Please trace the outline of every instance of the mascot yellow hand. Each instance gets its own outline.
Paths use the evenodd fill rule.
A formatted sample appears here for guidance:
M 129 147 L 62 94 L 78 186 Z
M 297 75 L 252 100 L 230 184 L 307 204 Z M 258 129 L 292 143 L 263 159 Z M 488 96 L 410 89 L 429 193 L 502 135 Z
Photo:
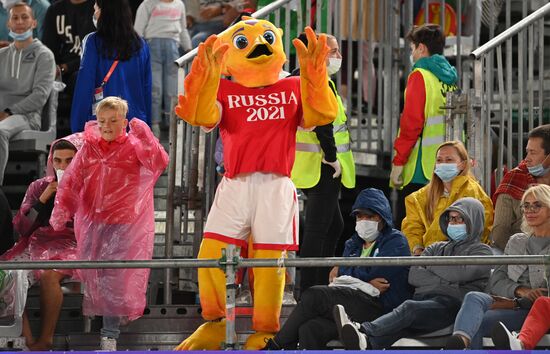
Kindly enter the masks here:
M 199 44 L 197 57 L 193 61 L 191 69 L 184 82 L 184 95 L 179 96 L 179 102 L 175 109 L 176 114 L 185 121 L 192 125 L 197 126 L 212 127 L 216 125 L 220 118 L 220 113 L 216 101 L 223 63 L 229 45 L 223 45 L 215 46 L 217 39 L 217 35 L 212 35 L 203 43 Z
M 330 124 L 336 117 L 338 110 L 338 104 L 335 96 L 329 87 L 326 62 L 329 49 L 326 43 L 327 39 L 325 35 L 320 35 L 318 40 L 313 30 L 306 26 L 305 30 L 308 41 L 307 49 L 301 40 L 295 38 L 293 41 L 297 54 L 300 66 L 300 72 L 302 103 L 304 115 L 303 128 L 309 128 L 315 126 Z

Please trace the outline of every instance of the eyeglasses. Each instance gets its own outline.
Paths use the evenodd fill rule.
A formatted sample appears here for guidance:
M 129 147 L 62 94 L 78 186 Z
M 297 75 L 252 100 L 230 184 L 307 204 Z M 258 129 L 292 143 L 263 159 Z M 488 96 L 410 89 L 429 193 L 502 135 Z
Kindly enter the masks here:
M 545 207 L 546 206 L 539 202 L 536 202 L 532 203 L 524 203 L 521 205 L 520 206 L 520 210 L 524 213 L 535 213 L 539 212 L 541 208 Z
M 464 219 L 463 217 L 458 215 L 459 216 L 453 216 L 447 215 L 446 217 L 446 221 L 449 223 L 457 223 L 459 224 L 464 223 Z

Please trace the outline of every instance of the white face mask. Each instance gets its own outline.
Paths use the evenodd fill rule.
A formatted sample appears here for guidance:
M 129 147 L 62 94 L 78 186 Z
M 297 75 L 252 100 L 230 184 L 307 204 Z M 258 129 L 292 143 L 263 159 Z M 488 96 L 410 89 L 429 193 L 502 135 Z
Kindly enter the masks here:
M 379 234 L 378 227 L 378 222 L 369 220 L 360 220 L 356 222 L 355 230 L 358 234 L 364 241 L 369 242 L 375 241 Z
M 336 74 L 340 69 L 342 63 L 342 59 L 341 58 L 337 58 L 331 57 L 327 59 L 329 60 L 329 62 L 327 66 L 327 72 L 329 76 L 332 75 Z
M 2 7 L 7 10 L 13 6 L 15 4 L 21 0 L 0 0 L 1 4 L 2 2 Z
M 57 182 L 60 183 L 62 179 L 64 172 L 64 170 L 58 169 L 57 171 L 56 169 Z

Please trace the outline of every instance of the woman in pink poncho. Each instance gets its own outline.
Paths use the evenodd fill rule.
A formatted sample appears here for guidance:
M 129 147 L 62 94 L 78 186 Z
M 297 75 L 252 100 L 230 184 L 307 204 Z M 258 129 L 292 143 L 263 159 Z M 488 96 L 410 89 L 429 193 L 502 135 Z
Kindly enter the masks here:
M 48 223 L 53 207 L 57 187 L 64 170 L 68 167 L 82 143 L 83 133 L 77 133 L 55 141 L 52 145 L 48 159 L 46 176 L 35 181 L 28 188 L 20 208 L 13 221 L 14 227 L 20 236 L 19 241 L 0 258 L 2 260 L 76 260 L 76 243 L 73 228 L 70 224 L 56 232 Z M 26 340 L 26 345 L 32 350 L 48 350 L 52 348 L 53 337 L 63 298 L 60 283 L 64 278 L 73 276 L 73 272 L 69 268 L 59 270 L 38 270 L 28 272 L 28 278 L 30 286 L 40 280 L 41 288 L 41 300 L 42 324 L 40 336 L 36 342 L 33 337 L 25 314 L 23 333 Z
M 116 97 L 107 97 L 97 105 L 97 121 L 91 121 L 86 124 L 84 135 L 85 144 L 65 174 L 56 197 L 55 205 L 50 222 L 55 229 L 62 228 L 74 214 L 74 226 L 78 247 L 78 257 L 83 260 L 146 260 L 152 258 L 154 239 L 154 213 L 153 190 L 156 181 L 168 163 L 168 155 L 145 123 L 138 119 L 131 119 L 129 133 L 125 133 L 129 121 L 125 118 L 128 110 L 126 101 Z M 118 328 L 122 321 L 136 319 L 143 314 L 149 269 L 80 269 L 78 275 L 85 285 L 83 311 L 86 316 L 103 315 L 103 327 L 101 331 L 101 349 L 114 349 L 120 332 Z

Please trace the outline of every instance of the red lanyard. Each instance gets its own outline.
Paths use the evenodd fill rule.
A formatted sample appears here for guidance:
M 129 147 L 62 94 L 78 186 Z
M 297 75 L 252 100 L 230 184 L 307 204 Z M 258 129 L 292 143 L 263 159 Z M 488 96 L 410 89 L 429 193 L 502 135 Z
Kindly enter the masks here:
M 101 84 L 101 86 L 104 86 L 109 80 L 116 67 L 118 64 L 119 60 L 115 60 L 111 66 L 108 72 L 104 78 Z

